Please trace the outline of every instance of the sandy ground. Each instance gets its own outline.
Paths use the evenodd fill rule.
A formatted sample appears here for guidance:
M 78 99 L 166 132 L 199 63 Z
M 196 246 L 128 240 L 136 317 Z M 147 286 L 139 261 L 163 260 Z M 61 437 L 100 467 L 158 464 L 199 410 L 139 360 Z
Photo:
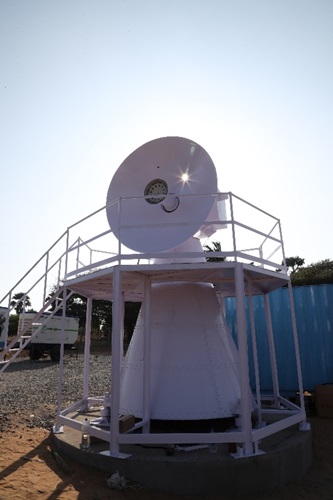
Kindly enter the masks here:
M 53 453 L 54 449 L 51 433 L 43 429 L 25 427 L 12 422 L 10 428 L 0 436 L 0 499 L 63 500 L 81 499 L 88 500 L 102 500 L 106 499 L 119 500 L 170 500 L 178 498 L 183 498 L 188 500 L 201 499 L 208 500 L 212 499 L 229 500 L 225 495 L 199 497 L 187 496 L 180 497 L 157 491 L 146 489 L 134 484 L 122 491 L 112 490 L 108 487 L 106 473 L 98 470 L 89 468 L 71 460 L 65 456 L 61 457 L 64 462 L 62 468 L 58 463 Z M 279 490 L 271 491 L 246 498 L 262 500 L 298 500 L 302 499 L 321 500 L 333 499 L 333 419 L 321 419 L 314 416 L 311 421 L 314 452 L 314 458 L 313 463 L 303 481 L 293 482 Z

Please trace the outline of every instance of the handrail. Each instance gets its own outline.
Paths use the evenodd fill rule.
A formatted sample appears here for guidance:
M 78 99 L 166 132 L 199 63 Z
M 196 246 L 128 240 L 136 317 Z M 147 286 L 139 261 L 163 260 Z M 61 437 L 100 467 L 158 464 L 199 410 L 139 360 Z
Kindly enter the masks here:
M 143 196 L 131 196 L 118 198 L 98 209 L 69 226 L 17 282 L 1 300 L 0 305 L 8 299 L 8 317 L 5 323 L 8 332 L 8 321 L 10 312 L 15 308 L 11 304 L 14 292 L 27 279 L 33 278 L 33 283 L 25 287 L 24 294 L 19 302 L 24 303 L 26 296 L 39 287 L 43 281 L 43 304 L 46 298 L 48 282 L 57 266 L 57 288 L 60 283 L 81 273 L 97 271 L 99 266 L 111 266 L 125 262 L 131 264 L 132 259 L 139 265 L 157 257 L 162 260 L 168 258 L 168 252 L 157 253 L 129 251 L 124 246 L 120 240 L 107 240 L 113 232 L 111 227 L 106 229 L 102 220 L 101 232 L 93 232 L 96 226 L 94 218 L 109 206 L 118 205 L 118 229 L 129 229 L 136 226 L 129 221 L 121 223 L 122 206 L 129 201 L 147 197 Z M 212 255 L 208 252 L 196 253 L 208 257 L 224 257 L 238 260 L 262 262 L 262 266 L 274 268 L 281 268 L 281 264 L 270 260 L 277 252 L 281 253 L 281 260 L 285 260 L 284 250 L 280 220 L 274 216 L 250 203 L 231 192 L 221 193 L 186 194 L 178 196 L 188 198 L 193 197 L 197 200 L 208 196 L 225 202 L 225 220 L 187 221 L 185 217 L 177 222 L 167 222 L 164 227 L 195 225 L 200 227 L 211 226 L 217 229 L 222 228 L 226 237 L 222 235 L 221 242 L 225 241 L 223 252 Z M 252 225 L 242 222 L 242 216 L 243 205 L 253 209 L 261 215 L 257 221 Z M 263 215 L 275 221 L 268 231 L 262 231 L 260 227 Z M 139 228 L 150 228 L 159 227 L 159 224 L 146 220 Z M 44 262 L 44 270 L 36 280 L 36 268 Z M 85 223 L 85 235 L 76 235 L 81 223 Z M 96 249 L 91 247 L 91 242 L 97 242 Z M 242 248 L 248 247 L 247 251 L 239 249 L 241 240 Z M 102 253 L 107 254 L 102 259 L 97 255 Z M 286 267 L 282 265 L 282 269 L 286 273 Z M 275 249 L 271 247 L 275 242 Z M 99 224 L 101 219 L 96 219 Z M 108 222 L 105 216 L 105 224 Z
M 236 239 L 236 234 L 237 228 L 262 237 L 263 241 L 254 249 L 266 263 L 270 260 L 261 255 L 262 248 L 267 241 L 275 242 L 280 246 L 283 242 L 273 234 L 276 228 L 279 224 L 279 219 L 230 192 L 229 193 L 205 194 L 195 195 L 197 197 L 208 196 L 215 196 L 224 200 L 229 197 L 231 215 L 230 219 L 222 220 L 197 221 L 183 221 L 164 223 L 164 227 L 185 226 L 192 224 L 222 227 L 231 226 L 233 235 L 233 250 L 226 253 L 226 255 L 233 256 L 236 260 L 239 255 L 239 250 Z M 233 198 L 256 210 L 262 214 L 273 219 L 275 223 L 268 233 L 241 222 L 234 214 Z M 90 260 L 89 265 L 81 267 L 78 266 L 76 270 L 69 269 L 66 275 L 66 278 L 72 277 L 79 272 L 86 271 L 90 271 L 97 268 L 98 266 L 113 265 L 115 261 L 121 262 L 124 258 L 126 260 L 138 258 L 142 260 L 153 258 L 150 253 L 133 252 L 131 258 L 127 254 L 122 252 L 122 243 L 118 239 L 118 252 L 108 252 L 115 257 L 94 261 Z M 138 225 L 129 223 L 122 224 L 120 220 L 121 208 L 124 202 L 141 198 L 145 198 L 145 196 L 129 196 L 125 197 L 119 197 L 111 203 L 107 204 L 104 208 L 118 203 L 118 229 L 125 229 L 138 228 Z M 113 229 L 108 229 L 102 233 L 81 241 L 74 247 L 78 251 L 85 245 L 88 249 L 88 244 L 111 233 Z M 140 228 L 149 228 L 160 227 L 158 223 L 148 221 L 140 225 Z M 158 256 L 163 259 L 165 256 L 165 252 Z M 194 195 L 186 194 L 181 197 L 190 197 Z M 271 261 L 272 267 L 278 264 Z M 93 215 L 101 211 L 101 209 L 91 214 Z M 276 249 L 271 255 L 276 254 Z M 85 221 L 88 217 L 80 220 Z
M 59 243 L 66 233 L 68 231 L 65 231 L 41 257 L 35 263 L 24 275 L 10 290 L 0 301 L 1 304 L 11 292 L 27 277 L 36 267 L 51 250 Z
M 279 219 L 274 216 L 263 210 L 251 203 L 236 195 L 231 192 L 227 193 L 231 196 L 235 198 L 258 211 L 276 220 L 277 221 L 279 221 Z

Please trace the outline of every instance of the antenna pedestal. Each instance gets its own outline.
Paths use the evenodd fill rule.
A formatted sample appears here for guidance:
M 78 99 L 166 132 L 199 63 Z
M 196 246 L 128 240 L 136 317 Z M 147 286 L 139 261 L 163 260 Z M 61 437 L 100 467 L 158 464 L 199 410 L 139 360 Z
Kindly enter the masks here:
M 240 398 L 240 389 L 234 342 L 225 327 L 219 303 L 212 285 L 203 283 L 167 283 L 153 285 L 151 292 L 151 320 L 150 324 L 151 346 L 151 366 L 147 368 L 150 376 L 150 418 L 162 420 L 196 420 L 232 417 L 236 411 Z M 132 414 L 139 418 L 143 418 L 144 342 L 144 318 L 141 312 L 123 365 L 120 388 L 120 413 L 125 414 Z

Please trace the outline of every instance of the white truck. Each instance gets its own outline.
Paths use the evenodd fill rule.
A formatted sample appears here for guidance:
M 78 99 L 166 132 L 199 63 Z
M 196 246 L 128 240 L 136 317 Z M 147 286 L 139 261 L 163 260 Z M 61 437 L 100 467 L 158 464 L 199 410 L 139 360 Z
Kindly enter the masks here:
M 62 340 L 62 316 L 53 316 L 40 328 L 41 324 L 46 320 L 49 315 L 50 314 L 44 313 L 36 324 L 31 322 L 35 316 L 35 313 L 23 313 L 19 315 L 18 331 L 19 335 L 30 323 L 30 327 L 26 330 L 25 335 L 31 335 L 39 328 L 41 329 L 27 345 L 26 349 L 29 349 L 29 356 L 31 360 L 37 360 L 41 358 L 44 353 L 48 353 L 53 361 L 59 361 L 60 357 L 60 347 Z M 65 317 L 64 342 L 64 349 L 75 349 L 75 344 L 78 338 L 79 324 L 79 319 L 74 317 Z

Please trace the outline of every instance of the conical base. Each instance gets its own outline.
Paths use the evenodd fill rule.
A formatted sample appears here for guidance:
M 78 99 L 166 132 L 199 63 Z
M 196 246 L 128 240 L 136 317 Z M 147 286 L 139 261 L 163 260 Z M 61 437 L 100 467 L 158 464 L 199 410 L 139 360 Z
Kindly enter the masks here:
M 236 413 L 240 398 L 240 391 L 236 348 L 223 320 L 221 309 L 212 285 L 199 283 L 171 283 L 154 285 L 151 294 L 151 390 L 150 395 L 152 419 L 171 420 L 193 420 L 223 418 L 229 417 Z M 144 323 L 141 311 L 122 369 L 120 392 L 120 412 L 142 418 L 143 412 Z

